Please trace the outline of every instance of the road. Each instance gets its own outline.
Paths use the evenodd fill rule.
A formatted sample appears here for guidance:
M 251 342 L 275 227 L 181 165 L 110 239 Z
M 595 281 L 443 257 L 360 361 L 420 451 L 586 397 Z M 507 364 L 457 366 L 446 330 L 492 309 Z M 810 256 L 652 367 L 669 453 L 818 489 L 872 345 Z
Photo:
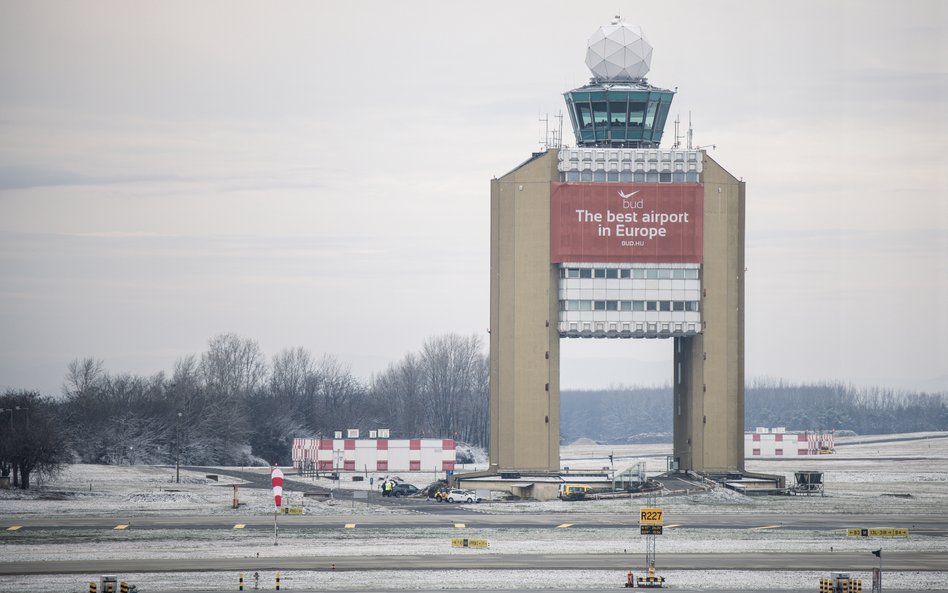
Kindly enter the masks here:
M 619 554 L 499 554 L 470 550 L 471 554 L 415 555 L 367 555 L 312 558 L 295 556 L 248 558 L 191 558 L 169 559 L 141 558 L 105 560 L 55 560 L 12 562 L 0 562 L 0 575 L 25 575 L 86 573 L 119 574 L 138 572 L 277 571 L 301 570 L 318 571 L 334 571 L 425 570 L 609 570 L 626 571 L 631 566 L 640 564 L 640 555 Z M 696 569 L 768 571 L 775 570 L 840 570 L 843 566 L 847 571 L 869 570 L 878 565 L 875 557 L 865 553 L 820 553 L 724 553 L 718 554 L 696 553 L 662 554 L 660 567 L 664 570 L 691 570 Z M 913 552 L 886 552 L 886 569 L 890 571 L 948 571 L 948 554 L 940 552 Z
M 421 501 L 411 506 L 420 512 L 406 514 L 368 515 L 281 515 L 278 520 L 280 529 L 335 529 L 346 528 L 371 529 L 427 529 L 440 527 L 451 528 L 460 523 L 469 529 L 524 528 L 556 528 L 568 524 L 572 529 L 593 528 L 638 529 L 638 517 L 632 514 L 554 513 L 530 513 L 488 514 L 477 512 L 475 507 Z M 948 514 L 937 516 L 918 514 L 783 514 L 743 512 L 735 513 L 679 514 L 666 513 L 664 521 L 667 529 L 681 528 L 698 529 L 765 529 L 833 531 L 851 528 L 902 527 L 908 528 L 912 536 L 948 537 Z M 235 514 L 219 516 L 95 516 L 84 517 L 62 516 L 13 519 L 0 519 L 0 531 L 16 527 L 22 532 L 37 529 L 113 529 L 119 525 L 127 525 L 122 529 L 233 529 L 236 524 L 243 524 L 245 529 L 273 529 L 273 515 L 246 516 Z M 426 512 L 429 507 L 439 512 L 434 514 Z

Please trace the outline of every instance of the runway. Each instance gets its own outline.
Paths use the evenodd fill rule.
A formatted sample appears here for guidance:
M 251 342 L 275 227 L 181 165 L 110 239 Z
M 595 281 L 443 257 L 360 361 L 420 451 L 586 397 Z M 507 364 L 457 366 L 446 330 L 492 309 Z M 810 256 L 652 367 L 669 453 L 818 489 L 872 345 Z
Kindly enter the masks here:
M 12 562 L 0 562 L 0 575 L 20 575 L 100 573 L 245 571 L 285 571 L 296 570 L 319 571 L 450 570 L 610 570 L 625 571 L 640 564 L 640 555 L 624 554 L 499 554 L 470 550 L 464 554 L 418 555 L 389 555 L 322 557 L 283 556 L 252 558 L 191 558 L 169 559 L 141 558 L 102 560 L 55 560 Z M 753 570 L 757 571 L 790 570 L 870 570 L 878 564 L 872 554 L 815 552 L 811 553 L 780 553 L 662 554 L 661 565 L 662 570 Z M 948 571 L 948 554 L 940 552 L 887 552 L 885 562 L 888 571 Z
M 440 503 L 427 503 L 439 505 L 440 514 L 429 514 L 419 508 L 420 512 L 380 515 L 281 515 L 278 519 L 279 529 L 411 529 L 452 528 L 461 523 L 468 529 L 492 529 L 505 528 L 538 529 L 560 528 L 565 525 L 575 529 L 590 528 L 639 529 L 637 514 L 551 513 L 489 514 L 477 512 L 474 508 Z M 665 514 L 666 529 L 765 529 L 832 531 L 854 528 L 907 527 L 912 536 L 948 537 L 948 515 L 938 516 L 919 514 L 787 514 L 742 512 L 738 513 Z M 60 516 L 0 520 L 0 530 L 26 531 L 40 529 L 212 529 L 233 529 L 239 524 L 244 529 L 273 529 L 273 515 L 242 516 L 235 514 L 216 516 L 201 515 L 191 516 L 92 516 L 88 517 Z

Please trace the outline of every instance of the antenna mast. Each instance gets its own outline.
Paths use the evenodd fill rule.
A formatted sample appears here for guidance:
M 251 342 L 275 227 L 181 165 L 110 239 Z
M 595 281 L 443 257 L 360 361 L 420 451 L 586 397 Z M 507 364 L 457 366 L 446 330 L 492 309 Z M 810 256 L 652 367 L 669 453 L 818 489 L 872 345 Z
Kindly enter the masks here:
M 537 120 L 545 126 L 541 131 L 541 137 L 539 143 L 543 151 L 551 149 L 557 149 L 561 147 L 562 138 L 563 118 L 562 110 L 553 116 L 556 121 L 554 129 L 550 129 L 549 113 L 547 113 Z
M 687 149 L 692 151 L 693 147 L 693 132 L 691 112 L 689 109 L 688 123 L 687 138 Z

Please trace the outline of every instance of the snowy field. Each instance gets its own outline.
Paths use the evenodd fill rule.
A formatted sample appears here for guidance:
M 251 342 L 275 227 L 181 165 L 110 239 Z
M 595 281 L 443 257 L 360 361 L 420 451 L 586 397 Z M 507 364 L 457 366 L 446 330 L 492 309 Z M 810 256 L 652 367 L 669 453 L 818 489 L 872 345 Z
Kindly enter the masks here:
M 330 559 L 343 556 L 407 554 L 535 554 L 576 552 L 645 554 L 641 536 L 622 529 L 465 529 L 463 537 L 490 539 L 491 548 L 477 551 L 450 548 L 450 538 L 459 536 L 458 530 L 437 528 L 404 530 L 396 529 L 282 529 L 279 548 L 272 546 L 272 534 L 265 530 L 27 530 L 0 533 L 0 561 L 84 559 L 240 557 L 271 556 L 303 556 Z M 928 435 L 899 435 L 907 440 L 846 445 L 847 439 L 838 439 L 838 454 L 786 461 L 758 460 L 749 463 L 749 471 L 790 474 L 804 468 L 824 471 L 827 497 L 747 497 L 722 489 L 703 495 L 663 497 L 658 502 L 672 518 L 675 513 L 729 512 L 888 513 L 910 512 L 948 518 L 948 433 Z M 233 486 L 241 481 L 219 475 L 216 481 L 201 474 L 182 471 L 180 484 L 174 482 L 174 468 L 79 465 L 31 492 L 0 491 L 0 516 L 3 520 L 54 515 L 111 515 L 124 517 L 158 515 L 227 515 L 237 518 L 272 513 L 272 497 L 267 490 L 239 488 L 240 509 L 231 509 Z M 293 571 L 282 574 L 284 589 L 367 589 L 383 581 L 395 588 L 501 588 L 515 584 L 524 588 L 610 586 L 625 579 L 614 571 L 471 571 L 319 572 Z M 822 550 L 865 551 L 879 542 L 847 537 L 838 532 L 729 529 L 691 529 L 686 526 L 667 530 L 659 542 L 658 552 L 773 552 Z M 717 588 L 745 582 L 749 590 L 762 590 L 759 579 L 766 575 L 767 590 L 800 587 L 802 583 L 815 583 L 826 574 L 797 572 L 671 571 L 662 573 L 677 586 Z M 600 468 L 608 465 L 608 454 L 614 454 L 617 469 L 645 460 L 648 473 L 663 472 L 670 445 L 609 446 L 581 444 L 562 447 L 563 464 L 575 468 Z M 482 513 L 532 512 L 636 513 L 641 500 L 619 499 L 576 503 L 551 502 L 485 503 L 464 507 Z M 186 586 L 211 591 L 235 590 L 236 573 L 192 574 L 166 573 L 150 575 L 120 575 L 147 592 Z M 33 577 L 0 577 L 0 591 L 79 591 L 95 574 Z M 307 514 L 351 516 L 361 514 L 414 512 L 343 500 L 319 502 L 305 498 Z M 886 550 L 945 552 L 948 558 L 948 538 L 919 536 L 917 532 L 908 538 L 886 538 Z M 948 560 L 944 571 L 901 574 L 900 588 L 948 591 Z M 402 474 L 405 480 L 422 487 L 435 478 L 434 474 Z M 292 488 L 299 479 L 289 474 L 286 487 L 291 505 L 303 500 Z M 367 489 L 369 482 L 325 482 L 321 485 Z M 263 575 L 271 591 L 273 574 Z M 377 487 L 380 475 L 368 474 Z M 869 583 L 870 575 L 853 573 Z

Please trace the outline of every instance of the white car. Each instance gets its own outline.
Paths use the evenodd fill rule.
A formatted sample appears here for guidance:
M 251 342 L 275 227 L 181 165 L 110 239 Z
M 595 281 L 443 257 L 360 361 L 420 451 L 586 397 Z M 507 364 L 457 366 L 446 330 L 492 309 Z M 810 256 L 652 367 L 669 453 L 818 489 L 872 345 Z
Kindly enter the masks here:
M 472 503 L 476 501 L 476 496 L 474 492 L 469 490 L 451 489 L 447 497 L 447 502 L 458 503 Z

